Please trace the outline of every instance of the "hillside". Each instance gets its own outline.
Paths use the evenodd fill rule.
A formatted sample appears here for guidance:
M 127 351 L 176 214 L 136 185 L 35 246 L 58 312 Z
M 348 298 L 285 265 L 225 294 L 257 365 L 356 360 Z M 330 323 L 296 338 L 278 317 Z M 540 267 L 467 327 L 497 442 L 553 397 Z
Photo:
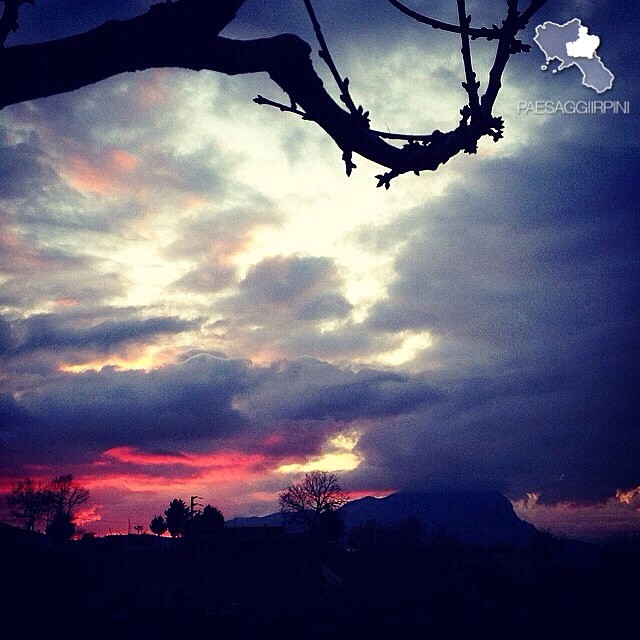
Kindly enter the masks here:
M 399 492 L 383 498 L 367 497 L 351 501 L 338 510 L 345 527 L 345 537 L 357 527 L 372 521 L 385 528 L 395 528 L 410 519 L 418 521 L 424 535 L 445 534 L 466 543 L 487 544 L 499 544 L 508 542 L 523 545 L 530 543 L 536 532 L 535 527 L 519 518 L 506 498 L 497 492 L 481 491 L 431 491 L 427 492 Z M 281 526 L 284 522 L 281 513 L 273 513 L 267 516 L 236 518 L 225 523 L 229 527 L 240 527 Z

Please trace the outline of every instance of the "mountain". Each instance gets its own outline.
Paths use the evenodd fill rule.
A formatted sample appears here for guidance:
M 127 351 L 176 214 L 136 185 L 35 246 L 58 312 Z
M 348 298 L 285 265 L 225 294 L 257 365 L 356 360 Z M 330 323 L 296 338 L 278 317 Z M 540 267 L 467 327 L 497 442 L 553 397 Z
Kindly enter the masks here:
M 498 492 L 482 491 L 428 491 L 424 492 L 398 492 L 383 498 L 366 497 L 349 502 L 338 511 L 343 520 L 346 533 L 358 526 L 373 520 L 383 527 L 392 528 L 411 518 L 419 520 L 425 534 L 441 533 L 453 536 L 461 542 L 483 544 L 496 544 L 510 542 L 518 544 L 528 544 L 536 533 L 535 527 L 519 518 L 508 499 Z M 281 513 L 275 513 L 262 517 L 240 517 L 226 522 L 226 527 L 241 527 L 282 526 L 284 522 Z
M 260 517 L 256 516 L 242 517 L 237 517 L 225 522 L 225 527 L 261 527 L 265 526 L 269 527 L 282 526 L 284 525 L 284 518 L 280 511 L 272 514 Z
M 528 544 L 537 532 L 534 526 L 520 519 L 515 513 L 509 500 L 498 492 L 484 491 L 431 491 L 427 492 L 399 492 L 383 498 L 367 497 L 350 502 L 339 510 L 347 531 L 373 520 L 384 527 L 393 528 L 410 518 L 419 520 L 424 532 L 428 534 L 441 533 L 450 535 L 463 542 L 483 544 L 495 544 L 509 542 Z

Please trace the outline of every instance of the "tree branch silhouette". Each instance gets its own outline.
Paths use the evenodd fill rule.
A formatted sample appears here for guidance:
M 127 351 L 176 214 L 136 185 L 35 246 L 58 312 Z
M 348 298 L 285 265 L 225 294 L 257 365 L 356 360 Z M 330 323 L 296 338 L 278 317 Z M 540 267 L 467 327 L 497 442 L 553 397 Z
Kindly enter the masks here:
M 455 25 L 431 18 L 413 10 L 397 0 L 387 0 L 390 4 L 403 13 L 416 21 L 429 26 L 437 30 L 441 30 L 453 33 L 461 34 L 461 29 L 460 25 Z M 499 28 L 494 25 L 490 28 L 480 28 L 469 29 L 469 34 L 473 39 L 478 38 L 495 39 L 499 37 Z
M 346 108 L 337 103 L 325 88 L 311 61 L 311 46 L 296 35 L 286 34 L 251 40 L 233 40 L 219 35 L 232 20 L 245 0 L 179 0 L 151 6 L 148 12 L 132 19 L 108 22 L 83 34 L 37 44 L 0 48 L 0 107 L 74 90 L 122 73 L 164 67 L 214 71 L 230 75 L 265 72 L 289 96 L 290 106 L 259 95 L 255 102 L 295 114 L 318 124 L 334 141 L 341 151 L 348 176 L 355 167 L 351 157 L 356 154 L 390 170 L 377 176 L 379 186 L 389 187 L 394 178 L 408 172 L 434 171 L 460 152 L 475 153 L 479 139 L 487 135 L 497 142 L 502 136 L 503 120 L 491 112 L 501 86 L 501 78 L 510 56 L 529 48 L 515 37 L 546 0 L 533 0 L 523 13 L 519 13 L 517 0 L 507 0 L 507 16 L 500 27 L 471 29 L 463 0 L 458 0 L 459 26 L 417 16 L 429 26 L 460 34 L 468 104 L 460 110 L 461 118 L 457 128 L 444 133 L 437 130 L 429 134 L 402 134 L 377 131 L 370 128 L 368 114 L 361 106 L 356 107 L 349 93 L 349 80 L 341 76 L 330 53 L 311 0 L 303 0 L 320 44 L 320 56 L 328 66 L 340 91 L 339 98 Z M 499 41 L 485 94 L 480 97 L 472 66 L 469 40 L 479 37 Z M 18 9 L 26 0 L 5 0 L 0 25 L 0 37 L 16 27 Z M 416 19 L 416 15 L 396 0 L 387 0 L 396 8 Z M 404 142 L 401 147 L 390 144 L 389 139 Z
M 11 32 L 15 32 L 18 28 L 19 8 L 24 4 L 34 4 L 35 0 L 2 0 L 4 8 L 0 17 L 0 47 L 4 47 L 5 40 Z

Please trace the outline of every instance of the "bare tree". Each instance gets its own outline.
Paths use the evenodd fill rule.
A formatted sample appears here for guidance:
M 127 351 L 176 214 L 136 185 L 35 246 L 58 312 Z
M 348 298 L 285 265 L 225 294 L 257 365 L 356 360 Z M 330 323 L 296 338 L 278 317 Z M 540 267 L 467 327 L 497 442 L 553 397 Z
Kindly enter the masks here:
M 73 479 L 72 474 L 58 476 L 48 483 L 37 482 L 29 478 L 15 484 L 7 497 L 7 502 L 11 515 L 28 529 L 34 531 L 37 522 L 44 520 L 47 524 L 47 531 L 54 522 L 56 524 L 52 530 L 65 532 L 74 526 L 75 510 L 89 499 L 89 492 L 83 485 Z
M 320 48 L 320 56 L 330 70 L 339 92 L 339 103 L 328 93 L 313 66 L 310 45 L 295 35 L 283 34 L 267 38 L 240 41 L 219 36 L 220 32 L 232 21 L 244 0 L 181 0 L 153 5 L 148 12 L 130 20 L 110 22 L 80 35 L 42 43 L 4 48 L 7 35 L 16 29 L 19 11 L 22 5 L 33 0 L 0 0 L 5 4 L 0 23 L 0 108 L 15 103 L 74 90 L 120 73 L 160 67 L 177 67 L 196 70 L 207 69 L 231 75 L 264 72 L 289 96 L 289 105 L 261 96 L 255 97 L 255 103 L 272 106 L 317 123 L 335 142 L 341 151 L 347 175 L 355 168 L 353 155 L 358 154 L 389 170 L 377 176 L 379 185 L 388 188 L 395 177 L 410 172 L 433 171 L 459 153 L 476 153 L 478 141 L 486 135 L 497 142 L 503 135 L 503 119 L 492 114 L 507 63 L 511 56 L 531 49 L 517 37 L 547 0 L 527 0 L 525 9 L 519 10 L 519 0 L 506 0 L 506 14 L 500 26 L 472 27 L 464 0 L 456 0 L 457 21 L 449 23 L 417 13 L 397 0 L 386 0 L 406 16 L 429 27 L 456 34 L 460 38 L 464 88 L 469 101 L 460 110 L 460 120 L 456 128 L 447 132 L 436 130 L 429 134 L 390 133 L 371 129 L 368 111 L 355 103 L 351 95 L 349 79 L 341 75 L 334 61 L 311 0 L 302 0 L 313 26 Z M 471 41 L 479 39 L 496 42 L 494 59 L 482 95 L 472 62 Z
M 45 519 L 50 512 L 50 495 L 47 486 L 30 478 L 26 479 L 17 483 L 11 490 L 6 499 L 11 515 L 19 522 L 23 524 L 24 528 L 34 532 L 37 523 Z
M 51 502 L 54 519 L 58 515 L 63 515 L 70 519 L 74 519 L 74 512 L 76 508 L 85 503 L 89 497 L 89 491 L 81 484 L 75 480 L 71 474 L 59 476 L 53 479 L 49 485 L 48 489 L 51 495 Z
M 306 474 L 302 481 L 290 486 L 279 494 L 279 503 L 281 512 L 286 515 L 294 516 L 303 522 L 312 537 L 317 536 L 320 531 L 323 521 L 334 515 L 336 510 L 345 504 L 349 499 L 349 495 L 341 488 L 336 474 L 323 471 L 313 471 Z

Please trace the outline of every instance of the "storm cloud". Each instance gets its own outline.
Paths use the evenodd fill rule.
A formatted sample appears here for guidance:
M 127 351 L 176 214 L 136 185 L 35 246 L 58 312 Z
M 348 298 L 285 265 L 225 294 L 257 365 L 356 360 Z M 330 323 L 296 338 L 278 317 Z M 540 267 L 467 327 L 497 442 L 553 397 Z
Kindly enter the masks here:
M 638 58 L 631 55 L 638 7 L 570 1 L 558 7 L 549 2 L 536 19 L 562 22 L 579 16 L 601 40 L 600 55 L 617 77 L 607 99 L 631 102 L 632 113 L 540 116 L 517 113 L 518 100 L 591 100 L 597 95 L 581 85 L 576 68 L 553 74 L 541 71 L 544 56 L 534 48 L 510 61 L 495 111 L 505 117 L 505 140 L 482 142 L 477 154 L 458 156 L 435 172 L 398 177 L 389 191 L 375 189 L 377 168 L 356 157 L 357 170 L 347 180 L 339 149 L 311 122 L 251 103 L 257 92 L 281 101 L 280 91 L 263 75 L 231 78 L 208 72 L 161 70 L 122 75 L 79 91 L 6 108 L 0 120 L 0 435 L 3 486 L 37 472 L 45 479 L 71 471 L 92 484 L 104 520 L 154 493 L 159 504 L 179 490 L 219 492 L 229 509 L 274 509 L 277 490 L 307 465 L 336 464 L 344 485 L 355 493 L 447 486 L 499 489 L 534 521 L 537 513 L 558 530 L 578 511 L 583 529 L 591 509 L 612 509 L 628 528 L 639 525 L 633 497 L 640 484 L 639 371 L 640 232 L 638 218 Z M 466 99 L 457 37 L 419 25 L 386 3 L 318 1 L 314 3 L 342 75 L 349 76 L 355 100 L 371 110 L 376 129 L 424 132 L 456 126 Z M 20 28 L 7 45 L 66 35 L 147 10 L 151 2 L 39 2 L 24 8 Z M 247 0 L 225 35 L 251 38 L 292 31 L 314 43 L 302 2 Z M 500 24 L 506 3 L 467 2 L 475 24 Z M 474 42 L 474 58 L 483 87 L 495 43 Z M 455 2 L 427 3 L 435 18 L 455 20 Z M 316 54 L 313 59 L 329 88 L 333 81 Z M 532 44 L 532 25 L 522 38 Z

